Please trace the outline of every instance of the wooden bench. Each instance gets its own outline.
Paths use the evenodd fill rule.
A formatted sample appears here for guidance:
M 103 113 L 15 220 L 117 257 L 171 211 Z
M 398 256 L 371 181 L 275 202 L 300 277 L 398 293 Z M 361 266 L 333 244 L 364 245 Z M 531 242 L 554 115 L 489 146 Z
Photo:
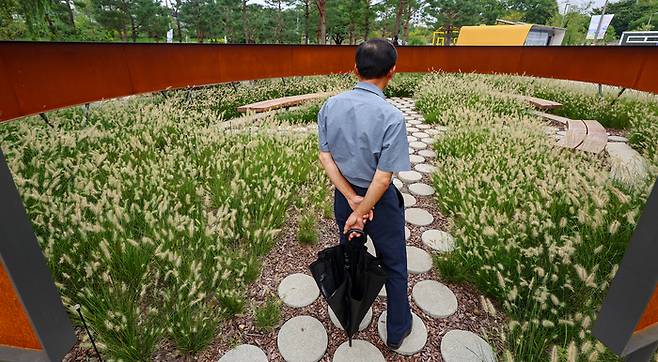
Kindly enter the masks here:
M 604 127 L 598 122 L 594 120 L 567 120 L 567 129 L 565 137 L 556 144 L 561 147 L 569 148 L 597 154 L 601 152 L 605 149 L 607 142 L 607 133 Z
M 546 120 L 551 121 L 557 122 L 562 124 L 567 125 L 568 121 L 571 121 L 571 119 L 564 117 L 552 114 L 539 111 L 532 111 L 533 114 Z
M 529 96 L 517 95 L 513 95 L 523 101 L 531 104 L 536 108 L 543 110 L 548 110 L 557 108 L 563 105 L 560 103 L 535 97 Z
M 321 93 L 316 93 L 278 98 L 254 103 L 241 106 L 237 108 L 238 112 L 244 113 L 249 112 L 254 112 L 258 113 L 283 108 L 288 108 L 294 106 L 296 106 L 309 101 L 325 98 L 335 94 L 332 92 L 323 92 Z

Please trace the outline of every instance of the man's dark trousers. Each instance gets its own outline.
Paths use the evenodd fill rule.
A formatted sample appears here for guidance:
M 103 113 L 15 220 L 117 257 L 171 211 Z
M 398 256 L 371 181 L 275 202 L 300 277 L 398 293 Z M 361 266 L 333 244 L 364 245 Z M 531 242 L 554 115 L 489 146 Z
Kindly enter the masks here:
M 387 274 L 387 281 L 385 285 L 387 294 L 387 340 L 397 343 L 412 324 L 412 318 L 408 298 L 408 276 L 406 255 L 404 205 L 402 196 L 392 183 L 385 192 L 374 208 L 374 217 L 372 221 L 367 221 L 365 225 L 365 231 L 372 239 L 377 255 L 381 260 Z M 342 244 L 346 240 L 342 232 L 346 221 L 352 211 L 346 198 L 336 189 L 334 200 L 334 210 Z M 351 185 L 358 196 L 365 196 L 367 189 Z

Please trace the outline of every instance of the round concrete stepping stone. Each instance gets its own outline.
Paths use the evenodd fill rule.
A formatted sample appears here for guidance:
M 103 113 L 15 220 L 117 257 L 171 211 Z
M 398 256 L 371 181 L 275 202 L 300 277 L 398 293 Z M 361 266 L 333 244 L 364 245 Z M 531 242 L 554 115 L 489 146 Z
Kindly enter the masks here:
M 419 132 L 419 129 L 418 129 L 414 127 L 409 127 L 408 129 L 407 127 L 407 132 L 411 134 L 416 133 L 414 132 Z
M 430 145 L 436 142 L 436 139 L 434 138 L 424 138 L 420 140 L 422 141 L 420 142 L 423 142 L 429 145 Z
M 412 183 L 420 181 L 422 178 L 422 174 L 416 171 L 411 170 L 413 171 L 403 171 L 399 172 L 397 176 L 398 178 L 399 179 L 405 183 Z
M 385 287 L 384 285 L 378 294 L 379 297 L 385 297 L 387 296 Z
M 425 158 L 421 156 L 417 155 L 410 155 L 410 161 L 413 163 L 423 163 L 425 160 Z
M 492 347 L 487 342 L 477 335 L 471 332 L 462 330 L 451 330 L 444 335 L 441 342 L 441 354 L 445 362 L 495 362 L 496 360 Z
M 413 148 L 409 147 L 408 150 L 410 155 L 414 153 L 415 151 Z
M 426 226 L 432 223 L 434 218 L 430 213 L 423 209 L 417 208 L 409 208 L 405 210 L 405 220 L 409 223 L 413 225 L 420 226 Z
M 417 201 L 415 197 L 407 193 L 402 193 L 402 194 L 404 201 L 404 206 L 406 207 L 410 207 L 415 205 Z
M 325 329 L 321 322 L 314 318 L 309 316 L 298 316 L 292 318 L 285 323 L 279 331 L 277 339 L 277 344 L 279 351 L 284 359 L 289 362 L 296 361 L 304 361 L 317 362 L 322 358 L 326 351 L 328 343 L 328 337 Z
M 405 339 L 399 349 L 394 351 L 400 354 L 410 356 L 419 352 L 423 349 L 427 341 L 427 329 L 422 319 L 412 312 L 412 331 Z M 385 310 L 380 316 L 378 322 L 378 333 L 382 341 L 386 342 L 387 335 L 386 324 L 386 317 L 387 313 Z
M 433 194 L 434 190 L 431 186 L 424 183 L 415 183 L 410 185 L 409 184 L 408 188 L 411 193 L 415 195 L 422 196 L 428 196 Z
M 413 287 L 412 296 L 417 306 L 426 314 L 433 318 L 446 318 L 455 313 L 458 307 L 458 303 L 455 295 L 448 287 L 438 281 L 430 280 L 424 280 L 419 282 Z
M 608 142 L 622 142 L 627 143 L 628 141 L 628 139 L 624 137 L 620 136 L 609 136 L 608 138 Z
M 431 270 L 432 266 L 432 260 L 431 256 L 427 252 L 422 249 L 412 246 L 406 246 L 408 272 L 412 274 L 420 274 L 425 273 Z
M 437 157 L 437 155 L 435 151 L 431 150 L 421 150 L 417 153 L 421 156 L 428 158 L 433 158 Z
M 432 173 L 436 171 L 436 167 L 432 165 L 423 163 L 419 163 L 414 166 L 414 169 L 420 172 L 425 173 Z
M 315 281 L 311 276 L 301 273 L 296 273 L 288 276 L 282 280 L 278 287 L 278 295 L 285 304 L 291 307 L 300 308 L 311 304 L 319 297 L 319 290 Z
M 409 142 L 414 142 L 418 141 L 418 138 L 413 136 L 407 136 L 408 143 Z
M 394 186 L 400 190 L 404 187 L 404 185 L 402 181 L 396 178 L 394 178 L 392 182 L 393 182 Z
M 412 136 L 419 138 L 426 138 L 430 135 L 424 132 L 415 132 L 411 134 L 413 135 Z
M 418 125 L 417 128 L 422 129 L 429 129 L 433 126 L 426 124 L 420 124 L 422 125 Z
M 427 144 L 422 142 L 418 142 L 419 141 L 415 142 L 410 142 L 409 145 L 411 148 L 418 149 L 423 149 L 427 148 Z
M 414 125 L 418 125 L 422 124 L 422 121 L 421 121 L 417 119 L 410 119 L 412 120 L 408 120 L 407 123 Z
M 385 362 L 384 356 L 380 350 L 369 342 L 362 340 L 352 340 L 352 347 L 349 346 L 349 340 L 339 346 L 334 354 L 332 362 Z
M 367 235 L 367 240 L 365 244 L 367 250 L 371 255 L 376 256 L 376 252 L 373 241 L 372 240 L 369 235 L 368 237 Z
M 258 347 L 253 345 L 247 344 L 242 344 L 232 349 L 227 352 L 220 358 L 218 362 L 243 362 L 247 361 L 260 362 L 267 362 L 268 358 L 266 354 Z
M 437 135 L 441 133 L 440 131 L 433 129 L 428 129 L 424 130 L 424 132 L 430 135 Z
M 431 229 L 425 231 L 421 236 L 422 242 L 427 246 L 433 250 L 441 252 L 450 252 L 454 250 L 454 240 L 452 236 L 448 233 L 440 230 Z
M 556 132 L 557 137 L 558 136 L 562 136 L 562 137 L 566 136 L 566 131 L 562 130 L 560 130 Z
M 410 230 L 406 225 L 405 227 L 405 241 L 409 239 L 410 238 L 410 234 L 411 234 Z
M 359 331 L 362 331 L 367 328 L 372 320 L 372 317 L 373 313 L 372 308 L 370 308 L 364 317 L 359 326 Z M 338 329 L 343 330 L 344 330 L 333 311 L 330 307 L 327 307 L 329 316 L 330 316 L 331 321 Z

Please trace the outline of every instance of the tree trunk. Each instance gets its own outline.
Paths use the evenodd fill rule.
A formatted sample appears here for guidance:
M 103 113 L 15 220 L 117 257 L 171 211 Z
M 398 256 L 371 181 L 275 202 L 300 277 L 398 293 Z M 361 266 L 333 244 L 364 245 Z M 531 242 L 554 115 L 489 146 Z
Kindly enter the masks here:
M 71 4 L 71 0 L 67 0 L 65 1 L 66 5 L 66 10 L 67 12 L 69 25 L 73 28 L 75 28 L 75 21 L 73 9 Z
M 326 3 L 326 0 L 315 0 L 319 15 L 319 44 L 326 44 L 326 11 L 325 7 Z
M 392 36 L 396 44 L 394 45 L 398 45 L 397 42 L 398 37 L 399 39 L 399 35 L 401 27 L 402 16 L 404 12 L 405 8 L 405 0 L 399 0 L 396 10 L 396 15 L 394 27 L 392 34 Z
M 137 40 L 137 30 L 134 17 L 131 14 L 130 18 L 131 24 L 131 37 L 133 42 L 135 43 Z
M 275 30 L 275 34 L 274 38 L 276 43 L 281 43 L 281 33 L 283 29 L 282 7 L 282 3 L 281 0 L 277 0 L 278 9 L 277 14 L 277 24 Z
M 402 38 L 403 40 L 403 44 L 408 44 L 408 40 L 409 30 L 410 21 L 413 15 L 412 10 L 412 1 L 414 0 L 409 0 L 407 4 L 407 9 L 405 17 L 405 20 L 403 28 L 403 34 Z
M 249 30 L 248 26 L 247 9 L 247 0 L 242 0 L 242 17 L 243 29 L 245 41 L 245 43 L 249 43 Z
M 305 5 L 304 14 L 304 34 L 305 44 L 309 44 L 309 23 L 310 13 L 309 4 L 310 0 L 304 0 L 304 7 Z
M 367 41 L 369 36 L 370 26 L 369 17 L 370 19 L 370 0 L 365 0 L 364 21 L 364 41 Z
M 444 45 L 446 46 L 450 46 L 452 41 L 452 24 L 451 26 L 450 24 L 445 27 L 446 36 L 445 34 L 445 41 Z

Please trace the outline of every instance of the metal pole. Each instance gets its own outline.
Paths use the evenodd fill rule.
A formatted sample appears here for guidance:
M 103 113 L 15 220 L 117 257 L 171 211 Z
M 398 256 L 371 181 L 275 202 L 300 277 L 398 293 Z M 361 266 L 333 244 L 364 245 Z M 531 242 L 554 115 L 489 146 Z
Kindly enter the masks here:
M 651 359 L 654 353 L 658 347 L 658 341 L 648 345 L 642 348 L 631 353 L 624 358 L 624 362 L 649 362 Z
M 605 17 L 607 5 L 608 4 L 608 0 L 606 0 L 603 7 L 600 17 L 597 27 L 597 29 L 594 38 L 594 44 L 597 44 L 598 40 L 598 37 L 602 26 L 603 20 L 604 15 Z

